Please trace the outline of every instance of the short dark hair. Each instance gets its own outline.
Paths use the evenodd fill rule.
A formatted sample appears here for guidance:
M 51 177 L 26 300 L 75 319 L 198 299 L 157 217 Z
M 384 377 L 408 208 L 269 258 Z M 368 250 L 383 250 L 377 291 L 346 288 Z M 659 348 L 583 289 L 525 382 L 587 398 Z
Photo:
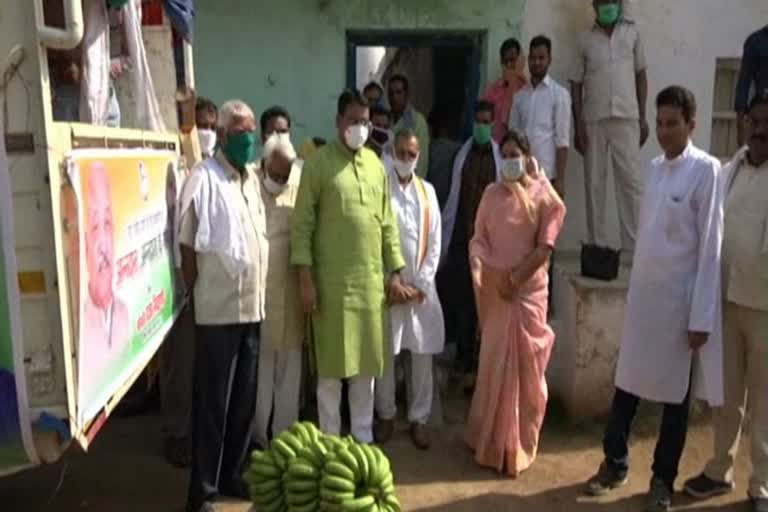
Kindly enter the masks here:
M 363 91 L 362 89 L 363 94 L 373 89 L 377 89 L 383 97 L 384 91 L 382 87 L 378 82 L 372 81 L 370 82 L 364 86 Z
M 218 109 L 215 103 L 208 99 L 204 97 L 198 97 L 196 101 L 195 110 L 196 113 L 202 111 L 212 113 L 215 115 L 218 115 Z
M 538 35 L 531 40 L 530 45 L 530 52 L 535 48 L 546 47 L 550 55 L 552 51 L 552 43 L 551 39 L 544 35 Z
M 286 118 L 289 128 L 291 127 L 291 119 L 290 115 L 287 110 L 283 107 L 279 106 L 272 106 L 263 112 L 260 118 L 260 127 L 262 135 L 266 131 L 268 123 L 273 119 L 281 117 Z
M 376 116 L 387 116 L 391 121 L 392 117 L 390 110 L 380 105 L 374 105 L 370 107 L 370 115 L 371 119 Z
M 506 53 L 510 50 L 513 49 L 517 50 L 518 54 L 522 53 L 522 48 L 518 40 L 514 38 L 508 38 L 501 44 L 499 52 L 501 58 L 503 58 Z
M 656 102 L 657 109 L 664 106 L 679 108 L 686 122 L 688 122 L 695 118 L 697 106 L 694 94 L 689 90 L 681 86 L 673 85 L 664 89 L 657 95 Z
M 389 78 L 388 84 L 399 81 L 403 84 L 403 87 L 406 92 L 409 91 L 409 81 L 407 77 L 403 74 L 398 73 Z
M 494 118 L 495 116 L 495 107 L 493 103 L 489 101 L 485 100 L 480 100 L 475 103 L 474 114 L 485 112 L 490 112 Z
M 531 153 L 530 146 L 528 139 L 523 133 L 513 130 L 511 130 L 505 134 L 499 146 L 501 148 L 506 144 L 510 142 L 515 143 L 526 156 L 530 156 Z
M 365 96 L 357 89 L 345 89 L 338 98 L 337 107 L 337 113 L 339 116 L 343 116 L 351 105 L 354 105 L 369 108 L 369 104 Z
M 754 108 L 764 105 L 768 105 L 768 89 L 756 93 L 754 97 L 750 101 L 746 113 L 751 113 Z

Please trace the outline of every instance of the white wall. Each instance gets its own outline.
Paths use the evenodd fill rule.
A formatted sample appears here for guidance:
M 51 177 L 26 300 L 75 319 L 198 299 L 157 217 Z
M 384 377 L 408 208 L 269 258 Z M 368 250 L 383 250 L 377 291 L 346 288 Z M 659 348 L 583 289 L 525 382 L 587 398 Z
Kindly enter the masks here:
M 710 143 L 712 107 L 716 58 L 724 57 L 739 57 L 745 37 L 768 23 L 768 0 L 626 0 L 627 16 L 635 19 L 644 38 L 648 64 L 649 90 L 647 115 L 651 126 L 651 134 L 649 142 L 642 151 L 642 161 L 646 162 L 660 151 L 654 135 L 654 98 L 661 89 L 672 84 L 682 85 L 692 90 L 698 101 L 698 128 L 694 141 L 703 148 L 708 148 Z M 545 34 L 553 38 L 553 77 L 566 85 L 569 67 L 574 62 L 576 34 L 592 25 L 593 15 L 591 0 L 530 0 L 526 3 L 523 21 L 523 46 L 536 34 Z M 582 161 L 578 153 L 571 151 L 566 193 L 569 212 L 560 246 L 565 249 L 576 249 L 586 234 L 584 203 Z M 619 240 L 615 204 L 612 197 L 609 203 L 609 214 L 612 243 L 618 246 Z

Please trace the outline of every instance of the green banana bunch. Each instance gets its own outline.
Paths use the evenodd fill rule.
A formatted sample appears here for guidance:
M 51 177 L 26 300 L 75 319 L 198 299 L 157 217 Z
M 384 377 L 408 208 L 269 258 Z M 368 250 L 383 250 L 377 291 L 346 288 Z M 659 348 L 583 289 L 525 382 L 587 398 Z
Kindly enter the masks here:
M 396 496 L 393 477 L 388 457 L 377 447 L 357 443 L 350 435 L 344 438 L 322 434 L 311 422 L 297 422 L 289 429 L 279 434 L 272 442 L 269 450 L 252 452 L 251 464 L 245 475 L 253 501 L 259 512 L 401 512 L 401 506 Z

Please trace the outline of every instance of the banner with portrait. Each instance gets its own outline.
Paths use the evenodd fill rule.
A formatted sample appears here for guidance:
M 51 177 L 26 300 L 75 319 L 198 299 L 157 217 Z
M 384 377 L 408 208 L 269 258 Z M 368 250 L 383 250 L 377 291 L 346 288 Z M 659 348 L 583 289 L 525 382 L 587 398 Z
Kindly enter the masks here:
M 0 127 L 0 477 L 39 463 L 32 439 L 30 417 L 27 398 L 21 326 L 20 299 L 16 264 L 12 191 L 8 162 L 5 151 L 2 127 Z
M 79 430 L 100 413 L 113 395 L 125 386 L 128 379 L 147 364 L 172 326 L 181 304 L 176 274 L 175 223 L 176 202 L 178 194 L 177 171 L 177 154 L 171 151 L 94 149 L 90 150 L 74 150 L 68 155 L 67 166 L 72 195 L 69 199 L 63 193 L 62 202 L 71 285 L 77 317 L 73 319 L 76 333 L 77 426 Z

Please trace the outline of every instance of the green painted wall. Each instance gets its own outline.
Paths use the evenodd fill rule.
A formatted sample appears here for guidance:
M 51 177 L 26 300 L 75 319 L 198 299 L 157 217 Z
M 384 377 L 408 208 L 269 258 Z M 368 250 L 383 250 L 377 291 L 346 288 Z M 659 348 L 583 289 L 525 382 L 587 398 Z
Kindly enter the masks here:
M 294 117 L 294 141 L 297 145 L 308 135 L 333 136 L 336 98 L 346 84 L 346 30 L 445 30 L 482 31 L 486 33 L 484 83 L 487 76 L 495 77 L 498 73 L 497 48 L 506 37 L 519 36 L 525 0 L 281 0 L 274 2 L 247 0 L 207 0 L 198 2 L 194 44 L 196 81 L 199 93 L 219 103 L 232 98 L 240 98 L 249 103 L 257 114 L 274 103 L 287 107 Z

